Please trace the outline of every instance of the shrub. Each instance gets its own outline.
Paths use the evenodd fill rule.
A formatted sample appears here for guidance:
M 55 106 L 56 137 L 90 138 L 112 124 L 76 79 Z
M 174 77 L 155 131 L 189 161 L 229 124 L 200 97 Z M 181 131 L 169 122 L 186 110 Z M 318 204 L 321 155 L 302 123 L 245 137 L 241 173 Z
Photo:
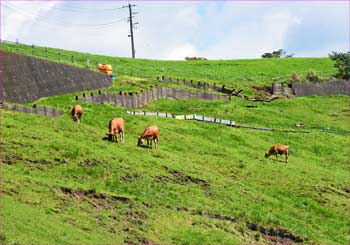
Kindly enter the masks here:
M 320 82 L 321 80 L 319 76 L 316 72 L 317 71 L 311 70 L 307 73 L 306 78 L 306 80 L 312 82 Z
M 280 58 L 284 57 L 287 58 L 291 58 L 295 55 L 293 54 L 286 55 L 286 51 L 282 49 L 278 49 L 280 50 L 273 51 L 272 53 L 268 53 L 268 52 L 263 54 L 263 55 L 260 56 L 263 58 Z
M 204 57 L 185 57 L 186 62 L 187 61 L 200 60 L 208 60 Z
M 301 76 L 297 73 L 294 73 L 290 76 L 289 81 L 290 82 L 302 82 L 303 80 Z
M 346 53 L 342 53 L 332 52 L 332 54 L 329 54 L 329 58 L 335 61 L 334 68 L 335 66 L 338 70 L 338 74 L 336 76 L 336 77 L 347 80 L 350 80 L 350 51 Z

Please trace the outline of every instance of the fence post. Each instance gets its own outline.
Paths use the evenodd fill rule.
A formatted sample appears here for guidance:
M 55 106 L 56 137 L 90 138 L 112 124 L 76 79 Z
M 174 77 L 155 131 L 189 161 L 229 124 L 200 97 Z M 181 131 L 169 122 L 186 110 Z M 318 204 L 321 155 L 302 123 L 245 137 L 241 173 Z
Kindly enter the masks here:
M 88 60 L 87 58 L 86 63 L 87 68 L 89 68 L 89 58 Z
M 16 41 L 16 51 L 19 52 L 19 43 L 17 38 Z
M 58 55 L 59 59 L 58 57 L 59 62 L 61 62 L 61 53 L 59 51 Z
M 75 58 L 73 54 L 72 57 L 72 64 L 75 64 Z
M 35 54 L 34 49 L 35 47 L 33 43 L 32 46 L 32 55 L 34 55 Z
M 45 51 L 45 57 L 48 58 L 48 48 L 46 46 Z

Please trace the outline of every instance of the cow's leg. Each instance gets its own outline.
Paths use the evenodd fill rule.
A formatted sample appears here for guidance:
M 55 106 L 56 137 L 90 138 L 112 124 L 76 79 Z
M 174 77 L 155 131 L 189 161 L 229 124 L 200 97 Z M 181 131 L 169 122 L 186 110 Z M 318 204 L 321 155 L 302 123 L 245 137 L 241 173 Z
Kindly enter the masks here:
M 122 143 L 124 143 L 124 132 L 122 131 L 121 130 L 120 135 Z
M 155 147 L 158 151 L 159 146 L 158 145 L 158 140 L 156 139 L 154 139 Z
M 286 159 L 286 163 L 288 163 L 288 161 L 289 155 L 288 150 L 285 154 Z
M 152 150 L 152 145 L 153 139 L 150 139 L 150 147 Z
M 149 139 L 147 137 L 147 147 L 149 148 L 150 147 L 149 143 Z

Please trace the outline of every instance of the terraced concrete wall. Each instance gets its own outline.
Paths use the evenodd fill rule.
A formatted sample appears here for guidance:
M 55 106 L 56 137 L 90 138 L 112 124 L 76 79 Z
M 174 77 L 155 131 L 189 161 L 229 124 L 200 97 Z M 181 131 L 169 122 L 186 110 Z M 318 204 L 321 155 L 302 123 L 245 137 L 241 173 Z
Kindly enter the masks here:
M 174 99 L 191 99 L 214 100 L 229 100 L 232 98 L 228 95 L 224 94 L 210 93 L 199 91 L 194 91 L 174 88 L 158 86 L 153 88 L 146 90 L 141 93 L 137 93 L 113 94 L 105 93 L 95 94 L 91 93 L 90 95 L 83 94 L 83 96 L 76 96 L 76 100 L 83 100 L 88 102 L 97 104 L 106 103 L 110 103 L 130 108 L 139 108 L 144 106 L 151 101 L 163 98 Z
M 22 103 L 32 102 L 40 98 L 50 96 L 82 91 L 97 89 L 113 85 L 110 78 L 104 74 L 78 68 L 71 66 L 27 56 L 20 55 L 0 50 L 0 101 L 4 101 Z
M 318 83 L 293 83 L 292 85 L 292 89 L 295 95 L 298 96 L 306 96 L 315 95 L 324 96 L 342 94 L 346 95 L 350 95 L 350 81 L 346 81 L 341 80 L 337 81 Z

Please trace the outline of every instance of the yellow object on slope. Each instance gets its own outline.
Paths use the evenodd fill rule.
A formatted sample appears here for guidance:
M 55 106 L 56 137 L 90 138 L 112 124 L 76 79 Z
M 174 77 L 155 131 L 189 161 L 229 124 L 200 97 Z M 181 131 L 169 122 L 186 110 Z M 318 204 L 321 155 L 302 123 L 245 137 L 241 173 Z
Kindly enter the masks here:
M 108 75 L 112 75 L 112 66 L 109 64 L 98 64 L 98 70 L 103 73 L 106 73 Z

